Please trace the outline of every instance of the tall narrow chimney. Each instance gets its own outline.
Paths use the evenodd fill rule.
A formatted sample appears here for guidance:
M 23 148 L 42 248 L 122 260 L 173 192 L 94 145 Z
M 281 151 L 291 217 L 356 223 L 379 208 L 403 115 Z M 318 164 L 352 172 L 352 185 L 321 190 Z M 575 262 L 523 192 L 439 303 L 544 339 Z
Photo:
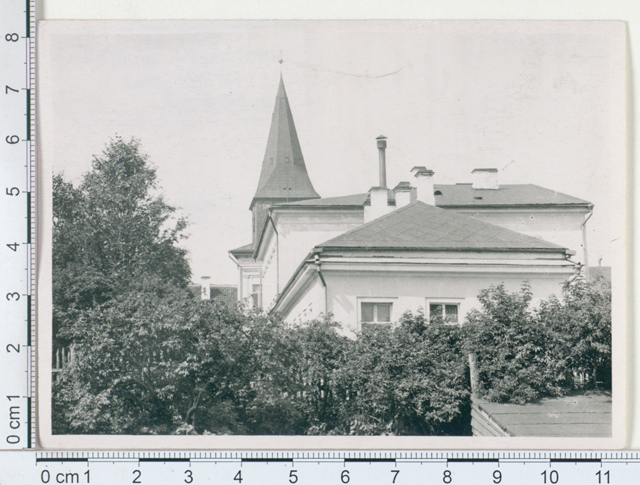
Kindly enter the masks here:
M 379 187 L 387 189 L 386 178 L 386 155 L 385 151 L 387 146 L 387 137 L 381 135 L 376 138 L 377 142 L 377 147 L 379 151 L 379 176 L 380 180 Z
M 427 169 L 423 166 L 417 166 L 410 169 L 416 179 L 417 195 L 417 200 L 430 205 L 435 205 L 434 187 L 433 180 L 434 171 Z

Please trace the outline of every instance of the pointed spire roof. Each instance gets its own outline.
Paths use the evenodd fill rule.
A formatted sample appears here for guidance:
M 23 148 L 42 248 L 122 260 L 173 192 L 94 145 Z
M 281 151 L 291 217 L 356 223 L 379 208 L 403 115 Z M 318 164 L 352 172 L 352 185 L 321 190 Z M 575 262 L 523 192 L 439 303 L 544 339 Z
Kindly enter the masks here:
M 295 200 L 319 198 L 309 178 L 299 142 L 283 80 L 281 75 L 265 154 L 257 190 L 252 203 L 252 207 L 257 199 L 280 199 Z

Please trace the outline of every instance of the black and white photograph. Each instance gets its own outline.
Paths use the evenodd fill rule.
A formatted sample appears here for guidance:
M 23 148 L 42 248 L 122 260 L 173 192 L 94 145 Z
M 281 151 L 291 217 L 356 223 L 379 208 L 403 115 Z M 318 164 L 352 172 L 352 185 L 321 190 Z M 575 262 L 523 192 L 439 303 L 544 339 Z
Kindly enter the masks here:
M 619 21 L 251 21 L 54 21 L 39 23 L 39 140 L 42 253 L 38 303 L 40 426 L 42 443 L 63 447 L 82 446 L 261 447 L 515 447 L 600 448 L 623 444 L 625 423 L 626 219 L 626 29 Z

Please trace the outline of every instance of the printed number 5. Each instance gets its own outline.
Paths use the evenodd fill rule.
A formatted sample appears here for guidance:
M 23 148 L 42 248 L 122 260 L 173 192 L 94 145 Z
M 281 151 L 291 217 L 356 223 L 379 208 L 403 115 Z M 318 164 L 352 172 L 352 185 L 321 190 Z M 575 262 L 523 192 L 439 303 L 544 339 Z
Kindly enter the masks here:
M 296 475 L 297 471 L 298 470 L 291 470 L 290 473 L 289 478 L 289 482 L 293 484 L 297 483 L 298 479 L 298 476 Z

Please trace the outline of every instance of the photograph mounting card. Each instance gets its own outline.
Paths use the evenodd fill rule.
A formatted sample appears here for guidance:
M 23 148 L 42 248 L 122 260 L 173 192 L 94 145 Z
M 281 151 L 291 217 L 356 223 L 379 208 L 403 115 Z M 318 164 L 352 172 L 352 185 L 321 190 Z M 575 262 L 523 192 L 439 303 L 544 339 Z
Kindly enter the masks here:
M 38 322 L 39 346 L 39 440 L 43 447 L 70 448 L 349 449 L 470 448 L 609 448 L 623 446 L 625 437 L 626 207 L 626 27 L 619 21 L 55 21 L 39 23 L 39 145 L 41 199 Z

